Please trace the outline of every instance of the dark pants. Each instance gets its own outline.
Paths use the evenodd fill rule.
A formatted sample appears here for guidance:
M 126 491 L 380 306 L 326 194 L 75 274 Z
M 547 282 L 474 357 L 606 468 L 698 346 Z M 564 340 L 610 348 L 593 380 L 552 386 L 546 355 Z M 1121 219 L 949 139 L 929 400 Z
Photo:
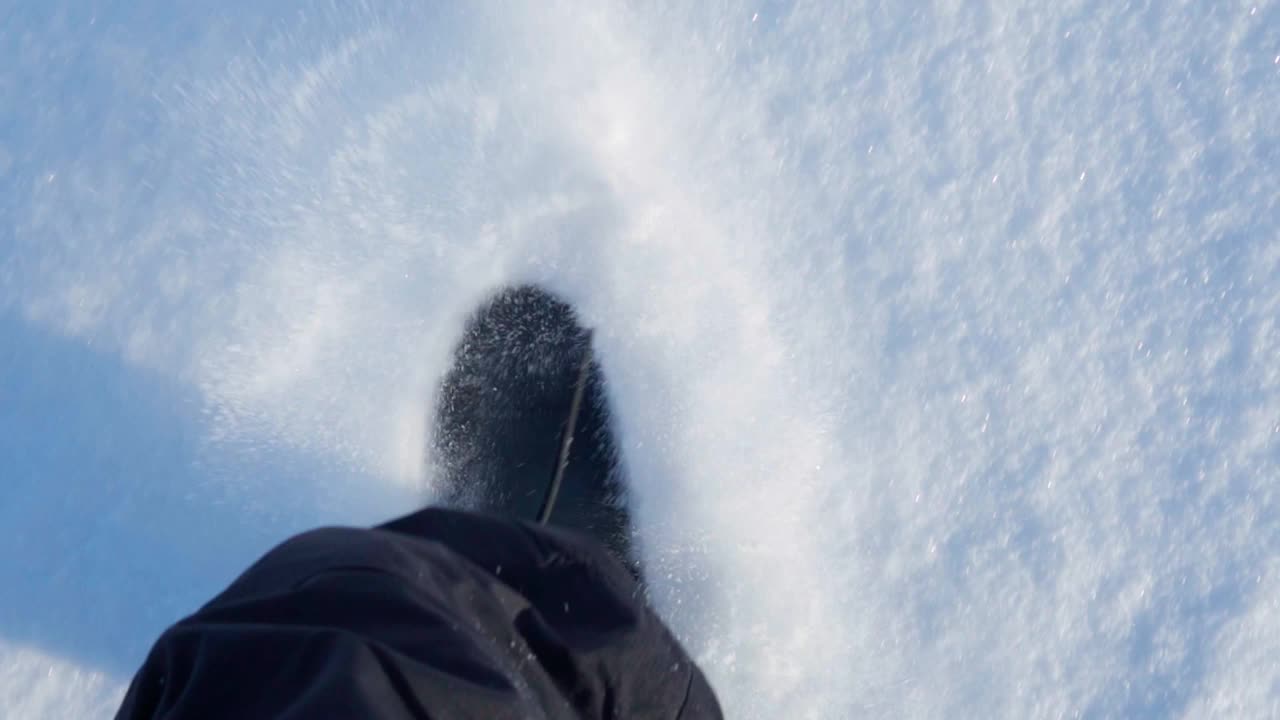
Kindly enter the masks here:
M 117 718 L 720 718 L 719 707 L 703 675 L 647 605 L 632 575 L 595 541 L 571 532 L 456 511 L 430 508 L 373 529 L 325 528 L 298 535 L 269 552 L 208 605 L 163 633 L 132 683 Z

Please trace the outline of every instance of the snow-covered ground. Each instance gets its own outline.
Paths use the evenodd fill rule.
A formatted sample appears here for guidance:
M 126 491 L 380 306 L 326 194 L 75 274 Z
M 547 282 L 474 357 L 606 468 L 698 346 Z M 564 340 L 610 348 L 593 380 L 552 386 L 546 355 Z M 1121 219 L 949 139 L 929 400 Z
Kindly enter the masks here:
M 431 485 L 422 463 L 428 409 L 466 315 L 493 287 L 535 280 L 569 297 L 596 328 L 657 606 L 704 665 L 731 718 L 1280 717 L 1280 2 L 685 2 L 370 3 L 142 2 L 0 0 L 0 716 L 16 718 L 108 717 L 154 637 L 287 534 L 322 523 L 373 523 L 419 504 Z

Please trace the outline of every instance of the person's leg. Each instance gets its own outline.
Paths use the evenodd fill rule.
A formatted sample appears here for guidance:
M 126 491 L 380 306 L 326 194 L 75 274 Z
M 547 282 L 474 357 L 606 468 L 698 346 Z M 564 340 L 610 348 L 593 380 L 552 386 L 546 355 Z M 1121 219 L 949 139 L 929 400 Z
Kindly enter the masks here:
M 600 369 L 591 357 L 589 333 L 577 324 L 571 307 L 535 287 L 503 291 L 471 320 L 442 389 L 435 439 L 442 502 L 495 515 L 428 507 L 372 529 L 328 528 L 301 534 L 268 553 L 207 606 L 163 634 L 135 679 L 118 717 L 325 717 L 414 718 L 436 717 L 717 718 L 721 713 L 702 674 L 644 600 L 634 559 L 629 553 L 630 522 L 620 502 Z M 547 491 L 563 466 L 559 494 Z M 549 526 L 532 522 L 547 513 Z
M 601 544 L 577 533 L 458 511 L 428 508 L 374 529 L 328 528 L 298 535 L 270 552 L 209 604 L 162 635 L 135 679 L 118 718 L 305 717 L 427 718 L 434 717 L 717 718 L 720 712 L 705 678 L 643 599 L 630 573 Z

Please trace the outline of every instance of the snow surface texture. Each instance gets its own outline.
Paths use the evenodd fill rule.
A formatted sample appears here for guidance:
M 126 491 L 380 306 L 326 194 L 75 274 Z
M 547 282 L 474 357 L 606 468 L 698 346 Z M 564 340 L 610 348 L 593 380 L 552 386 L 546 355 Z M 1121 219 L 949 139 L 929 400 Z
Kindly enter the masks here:
M 1278 717 L 1280 698 L 1280 2 L 1239 2 L 565 3 L 496 4 L 493 12 L 412 2 L 294 5 L 0 2 L 0 714 L 11 718 L 108 717 L 154 637 L 287 534 L 322 523 L 372 523 L 415 506 L 432 479 L 422 464 L 427 413 L 467 313 L 501 284 L 538 281 L 570 298 L 596 330 L 656 604 L 704 665 L 731 718 Z

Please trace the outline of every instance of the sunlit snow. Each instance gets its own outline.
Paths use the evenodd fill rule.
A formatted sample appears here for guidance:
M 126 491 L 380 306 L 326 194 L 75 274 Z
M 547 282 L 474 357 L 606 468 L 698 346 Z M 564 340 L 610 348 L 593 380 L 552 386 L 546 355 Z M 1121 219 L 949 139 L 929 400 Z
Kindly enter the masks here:
M 370 524 L 410 510 L 431 495 L 424 441 L 432 398 L 468 312 L 500 285 L 536 281 L 572 300 L 596 331 L 654 602 L 705 668 L 730 718 L 1263 718 L 1280 716 L 1280 10 L 1278 2 L 730 2 L 300 3 L 42 2 L 0 1 L 0 716 L 22 718 L 109 717 L 156 634 L 210 597 L 275 541 L 322 523 Z

